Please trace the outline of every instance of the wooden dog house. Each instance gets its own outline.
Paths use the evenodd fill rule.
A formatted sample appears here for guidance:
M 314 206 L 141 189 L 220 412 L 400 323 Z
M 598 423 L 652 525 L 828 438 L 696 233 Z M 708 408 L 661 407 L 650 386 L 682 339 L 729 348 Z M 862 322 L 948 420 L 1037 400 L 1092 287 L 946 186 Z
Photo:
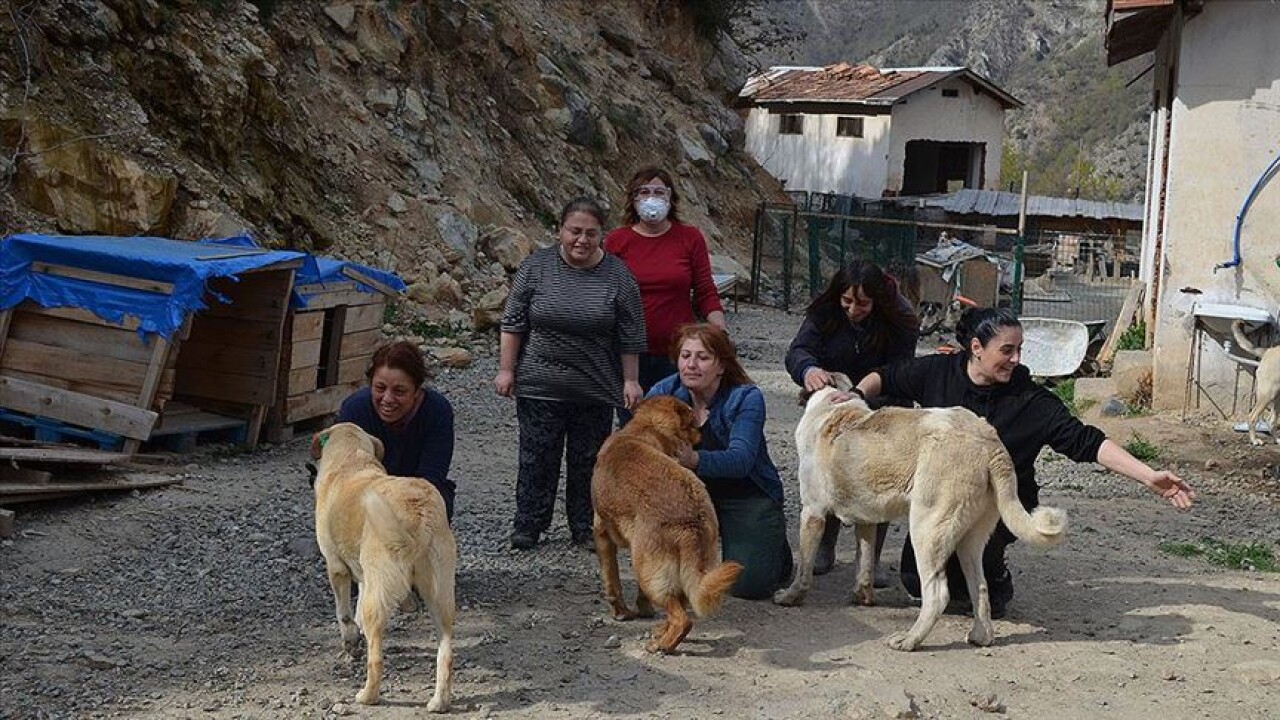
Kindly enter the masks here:
M 275 397 L 294 275 L 306 257 L 303 253 L 142 237 L 129 238 L 16 235 L 0 240 L 0 421 L 33 428 L 37 436 L 90 439 L 103 448 L 135 452 L 143 441 L 166 435 L 194 436 L 197 432 L 220 428 L 242 428 L 241 439 L 252 447 Z
M 300 269 L 293 295 L 293 308 L 286 322 L 277 396 L 267 418 L 266 437 L 271 443 L 289 440 L 299 423 L 325 421 L 337 412 L 343 400 L 362 383 L 371 356 L 380 344 L 387 300 L 405 290 L 404 282 L 394 275 L 356 264 L 325 258 L 316 258 Z

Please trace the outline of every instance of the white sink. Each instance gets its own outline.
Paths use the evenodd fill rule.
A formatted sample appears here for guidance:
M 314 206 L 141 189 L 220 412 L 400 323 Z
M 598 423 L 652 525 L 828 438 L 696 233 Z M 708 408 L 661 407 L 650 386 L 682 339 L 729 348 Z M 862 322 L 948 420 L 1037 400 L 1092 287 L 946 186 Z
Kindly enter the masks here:
M 1247 332 L 1272 323 L 1272 316 L 1268 311 L 1247 306 L 1223 303 L 1204 303 L 1196 302 L 1193 307 L 1193 313 L 1197 321 L 1212 335 L 1227 338 L 1231 337 L 1231 323 L 1236 320 L 1245 321 L 1245 328 Z

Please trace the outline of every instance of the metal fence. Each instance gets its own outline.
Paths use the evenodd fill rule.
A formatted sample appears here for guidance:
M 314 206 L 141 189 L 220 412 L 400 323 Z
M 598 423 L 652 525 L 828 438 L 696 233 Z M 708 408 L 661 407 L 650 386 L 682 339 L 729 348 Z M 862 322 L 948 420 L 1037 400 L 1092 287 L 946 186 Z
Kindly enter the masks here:
M 1082 321 L 1099 334 L 1109 333 L 1128 293 L 1138 275 L 1141 234 L 1109 235 L 1052 230 L 1033 230 L 1029 232 L 1025 252 L 1025 279 L 1023 283 L 1023 315 Z
M 981 305 L 1006 305 L 1025 316 L 1076 320 L 1088 324 L 1094 337 L 1108 333 L 1138 272 L 1140 234 L 1104 235 L 1038 228 L 1035 218 L 1028 219 L 1026 236 L 1020 236 L 1015 229 L 947 222 L 949 217 L 939 211 L 886 200 L 869 200 L 843 195 L 791 192 L 792 205 L 762 204 L 757 211 L 751 273 L 754 302 L 797 311 L 822 290 L 836 269 L 857 258 L 876 262 L 903 280 L 904 289 L 923 314 L 947 309 L 955 298 Z M 927 263 L 931 251 L 953 239 L 984 251 L 982 260 L 958 263 L 950 270 Z
M 1021 245 L 1016 230 L 936 221 L 930 217 L 921 218 L 919 209 L 887 201 L 865 200 L 851 196 L 790 192 L 794 205 L 762 204 L 757 211 L 751 273 L 754 302 L 792 310 L 801 308 L 823 289 L 831 276 L 842 266 L 856 259 L 873 261 L 901 279 L 905 294 L 923 310 L 943 310 L 957 297 L 985 305 L 1006 304 L 1018 309 L 1021 269 L 1018 255 Z M 944 262 L 934 266 L 916 259 L 954 239 L 981 250 L 976 262 L 962 262 L 949 269 Z

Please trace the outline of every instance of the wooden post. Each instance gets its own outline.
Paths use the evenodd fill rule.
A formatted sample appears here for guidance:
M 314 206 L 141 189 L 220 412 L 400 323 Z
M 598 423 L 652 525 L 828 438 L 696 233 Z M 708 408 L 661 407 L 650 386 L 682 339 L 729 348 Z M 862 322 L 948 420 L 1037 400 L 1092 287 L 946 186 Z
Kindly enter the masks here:
M 3 359 L 4 349 L 7 337 L 13 309 L 0 311 L 0 367 L 3 367 Z
M 14 512 L 6 509 L 0 508 L 0 538 L 11 538 L 14 534 L 15 516 Z
M 1022 302 L 1023 298 L 1022 287 L 1024 268 L 1024 250 L 1026 242 L 1026 217 L 1028 173 L 1024 170 L 1022 174 L 1021 191 L 1018 220 L 1018 234 L 1015 240 L 1014 256 L 1015 262 L 1011 301 L 1014 312 L 1020 314 L 1022 310 Z

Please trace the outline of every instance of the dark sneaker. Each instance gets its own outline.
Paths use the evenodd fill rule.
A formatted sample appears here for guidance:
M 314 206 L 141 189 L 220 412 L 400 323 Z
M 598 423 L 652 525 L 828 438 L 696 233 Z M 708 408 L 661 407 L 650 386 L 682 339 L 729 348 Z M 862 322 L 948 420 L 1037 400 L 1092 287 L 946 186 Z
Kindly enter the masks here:
M 589 532 L 583 533 L 574 533 L 572 540 L 572 544 L 594 553 L 596 549 L 595 539 L 593 534 Z
M 534 548 L 538 542 L 539 538 L 539 534 L 535 532 L 516 530 L 510 536 L 511 548 L 519 550 L 528 550 Z

